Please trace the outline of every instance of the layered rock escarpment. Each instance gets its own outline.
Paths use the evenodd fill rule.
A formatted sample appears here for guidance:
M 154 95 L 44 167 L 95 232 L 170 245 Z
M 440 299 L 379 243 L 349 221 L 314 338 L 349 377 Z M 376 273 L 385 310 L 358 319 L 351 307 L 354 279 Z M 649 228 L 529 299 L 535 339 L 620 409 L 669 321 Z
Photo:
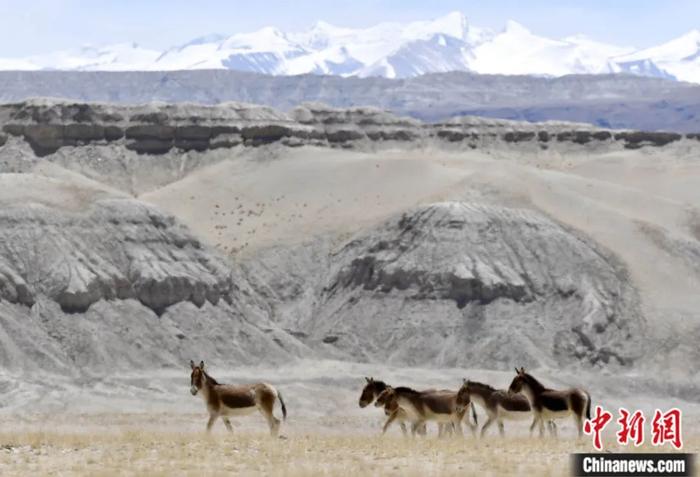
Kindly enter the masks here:
M 338 252 L 329 252 L 327 259 L 295 260 L 285 269 L 285 254 L 270 251 L 264 269 L 257 263 L 248 264 L 250 281 L 285 314 L 280 325 L 293 328 L 303 338 L 351 356 L 401 363 L 505 368 L 514 362 L 559 365 L 581 363 L 605 365 L 631 363 L 638 356 L 644 323 L 636 304 L 636 295 L 623 267 L 595 244 L 536 212 L 455 202 L 420 207 L 350 240 Z M 274 287 L 260 287 L 272 279 L 264 274 L 272 262 L 276 263 L 281 276 L 289 276 L 288 283 L 273 277 Z M 312 300 L 308 290 L 316 290 Z
M 134 298 L 159 315 L 169 306 L 186 300 L 200 307 L 206 302 L 216 305 L 220 300 L 231 302 L 234 287 L 228 265 L 224 261 L 209 254 L 196 239 L 174 220 L 137 201 L 115 199 L 96 202 L 87 213 L 58 212 L 42 206 L 4 208 L 0 213 L 0 298 L 31 306 L 39 294 L 52 299 L 67 313 L 82 313 L 97 301 Z
M 112 355 L 118 369 L 143 358 L 163 367 L 206 354 L 227 363 L 309 356 L 429 366 L 459 366 L 510 369 L 514 361 L 524 366 L 629 365 L 639 356 L 644 326 L 635 290 L 622 265 L 598 245 L 536 211 L 460 202 L 442 202 L 402 212 L 386 222 L 370 226 L 353 237 L 317 237 L 309 230 L 309 245 L 268 249 L 248 257 L 245 264 L 231 261 L 203 244 L 172 217 L 133 199 L 118 198 L 102 186 L 137 192 L 184 178 L 192 169 L 211 162 L 236 158 L 236 150 L 259 151 L 262 159 L 294 146 L 338 147 L 367 151 L 396 147 L 456 150 L 563 152 L 579 149 L 602 151 L 698 144 L 696 138 L 671 133 L 616 131 L 569 123 L 534 124 L 466 117 L 430 124 L 369 108 L 336 109 L 309 103 L 288 113 L 237 103 L 207 106 L 189 104 L 124 106 L 40 100 L 0 106 L 0 172 L 27 172 L 52 161 L 71 171 L 59 171 L 69 191 L 77 173 L 100 181 L 101 195 L 77 200 L 88 203 L 78 210 L 49 206 L 44 187 L 3 204 L 0 213 L 0 318 L 1 366 L 27 362 L 46 369 L 66 370 L 80 360 L 95 369 L 106 369 Z
M 116 371 L 146 364 L 151 367 L 185 366 L 189 359 L 203 354 L 224 363 L 253 363 L 264 350 L 267 360 L 283 360 L 301 353 L 295 340 L 272 323 L 262 304 L 258 303 L 244 281 L 220 255 L 204 246 L 173 218 L 137 201 L 125 199 L 104 199 L 93 203 L 86 211 L 69 211 L 35 204 L 3 206 L 0 215 L 0 367 L 16 370 L 40 369 L 46 372 L 74 373 Z
M 637 148 L 647 146 L 662 146 L 685 139 L 683 135 L 675 133 L 627 131 L 611 131 L 580 124 L 554 122 L 538 124 L 470 117 L 463 117 L 444 122 L 428 124 L 410 118 L 398 117 L 374 108 L 336 109 L 317 104 L 307 104 L 297 107 L 288 114 L 264 107 L 234 103 L 211 106 L 184 104 L 157 104 L 134 106 L 32 100 L 28 102 L 0 105 L 1 146 L 11 137 L 20 139 L 28 144 L 35 155 L 41 157 L 53 154 L 65 147 L 116 145 L 139 154 L 160 155 L 175 151 L 193 151 L 202 152 L 239 146 L 252 147 L 275 143 L 289 146 L 312 145 L 363 148 L 389 141 L 427 141 L 436 145 L 461 143 L 470 149 L 498 143 L 532 143 L 542 148 L 555 147 L 558 143 L 581 146 L 601 144 L 613 147 Z M 695 139 L 690 133 L 686 139 Z

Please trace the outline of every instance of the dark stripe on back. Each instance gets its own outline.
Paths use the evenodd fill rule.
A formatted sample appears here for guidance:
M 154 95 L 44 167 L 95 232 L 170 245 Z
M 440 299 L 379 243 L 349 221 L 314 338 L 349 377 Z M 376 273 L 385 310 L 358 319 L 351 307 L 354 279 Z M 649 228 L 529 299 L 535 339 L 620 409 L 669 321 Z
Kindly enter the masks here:
M 238 393 L 224 393 L 226 392 L 220 394 L 220 398 L 222 403 L 227 407 L 232 408 L 242 408 L 255 406 L 255 400 L 253 396 L 249 393 L 240 394 Z
M 546 409 L 553 411 L 564 411 L 568 410 L 568 404 L 566 398 L 559 396 L 550 396 L 545 393 L 540 396 L 540 402 L 542 406 Z
M 510 393 L 502 391 L 498 391 L 493 395 L 493 399 L 504 409 L 508 411 L 519 412 L 526 412 L 530 411 L 530 406 L 526 397 L 522 395 Z

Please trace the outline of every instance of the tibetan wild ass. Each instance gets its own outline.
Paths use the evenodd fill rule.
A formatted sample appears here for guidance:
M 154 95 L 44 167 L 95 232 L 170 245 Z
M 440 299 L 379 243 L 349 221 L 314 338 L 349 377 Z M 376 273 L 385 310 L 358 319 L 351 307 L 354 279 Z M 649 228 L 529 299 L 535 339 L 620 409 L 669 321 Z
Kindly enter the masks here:
M 438 423 L 440 436 L 450 429 L 456 431 L 459 435 L 463 435 L 461 424 L 466 412 L 466 408 L 457 408 L 457 393 L 449 390 L 439 390 L 417 391 L 407 387 L 387 388 L 378 396 L 375 406 L 382 406 L 391 414 L 384 428 L 384 433 L 398 411 L 403 410 L 415 426 L 431 421 Z M 467 418 L 467 422 L 474 436 L 478 425 L 477 416 L 472 405 L 472 414 L 475 422 L 473 425 Z
M 572 415 L 580 438 L 583 434 L 583 427 L 584 417 L 590 419 L 591 398 L 585 390 L 578 388 L 563 390 L 553 390 L 547 388 L 531 375 L 525 372 L 525 368 L 520 367 L 519 371 L 516 367 L 516 375 L 509 388 L 510 392 L 522 393 L 528 400 L 535 418 L 531 426 L 531 431 L 538 423 L 540 436 L 544 436 L 544 421 L 564 418 Z
M 284 419 L 286 419 L 287 413 L 281 393 L 269 384 L 261 383 L 242 385 L 234 385 L 220 384 L 205 371 L 203 360 L 198 366 L 191 360 L 191 394 L 195 395 L 200 391 L 209 412 L 209 419 L 207 425 L 208 433 L 218 417 L 222 418 L 228 430 L 234 431 L 228 417 L 249 414 L 257 410 L 266 418 L 270 429 L 271 435 L 275 436 L 279 433 L 280 420 L 274 417 L 273 410 L 275 402 L 279 401 Z
M 376 380 L 372 377 L 365 377 L 366 383 L 362 391 L 359 401 L 360 408 L 364 408 L 371 404 L 389 386 L 384 382 L 380 380 Z M 413 424 L 404 410 L 398 408 L 393 411 L 397 414 L 392 417 L 392 411 L 385 409 L 385 413 L 392 422 L 396 421 L 399 422 L 403 435 L 407 435 L 407 430 L 406 423 Z M 416 429 L 412 428 L 412 432 L 424 435 L 426 434 L 426 426 L 423 424 Z M 390 423 L 384 425 L 384 433 L 388 428 Z
M 509 420 L 513 421 L 529 419 L 533 416 L 529 402 L 525 396 L 504 390 L 498 390 L 487 384 L 471 381 L 465 379 L 457 395 L 457 406 L 463 409 L 470 403 L 475 403 L 486 411 L 488 418 L 482 427 L 480 435 L 484 436 L 486 431 L 495 421 L 498 425 L 500 436 L 505 436 L 503 420 Z M 553 436 L 556 432 L 554 421 L 548 421 L 548 427 Z

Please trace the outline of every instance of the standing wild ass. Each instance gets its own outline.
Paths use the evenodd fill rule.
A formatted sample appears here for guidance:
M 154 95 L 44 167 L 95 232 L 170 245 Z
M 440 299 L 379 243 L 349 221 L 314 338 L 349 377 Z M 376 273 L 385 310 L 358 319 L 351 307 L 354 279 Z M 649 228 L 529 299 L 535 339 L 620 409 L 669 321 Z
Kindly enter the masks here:
M 279 433 L 280 420 L 274 417 L 273 412 L 275 401 L 279 401 L 284 419 L 286 420 L 287 412 L 281 393 L 269 384 L 261 383 L 242 385 L 234 385 L 220 384 L 204 370 L 204 364 L 202 360 L 198 366 L 191 360 L 191 394 L 195 395 L 200 391 L 209 412 L 209 419 L 207 425 L 207 431 L 209 432 L 217 418 L 221 417 L 229 431 L 233 431 L 229 416 L 244 415 L 249 414 L 257 410 L 267 419 L 271 435 L 275 436 Z
M 525 368 L 520 367 L 519 371 L 516 367 L 516 376 L 508 389 L 512 392 L 524 394 L 528 400 L 535 417 L 531 426 L 531 431 L 538 423 L 540 438 L 544 433 L 544 421 L 564 418 L 568 416 L 573 416 L 579 437 L 583 436 L 583 425 L 584 417 L 590 420 L 591 397 L 585 390 L 578 388 L 573 388 L 565 390 L 553 390 L 547 388 L 531 375 L 525 372 Z
M 438 423 L 440 437 L 447 430 L 455 430 L 459 435 L 463 435 L 461 424 L 466 412 L 466 408 L 457 408 L 457 393 L 449 390 L 439 390 L 419 391 L 406 387 L 387 387 L 378 397 L 375 404 L 377 407 L 382 406 L 391 414 L 384 427 L 384 433 L 399 410 L 403 410 L 410 420 L 414 422 L 414 427 L 430 420 Z M 467 422 L 473 434 L 478 426 L 477 418 L 473 405 L 472 412 L 475 423 Z
M 488 418 L 482 427 L 480 435 L 484 436 L 486 431 L 495 421 L 498 425 L 500 436 L 505 436 L 503 420 L 515 421 L 527 419 L 533 416 L 528 400 L 525 396 L 504 390 L 498 390 L 487 384 L 471 381 L 465 379 L 457 395 L 457 406 L 463 409 L 470 403 L 476 403 L 486 411 Z M 556 431 L 554 421 L 548 421 L 548 427 L 553 436 Z
M 364 408 L 371 404 L 383 391 L 389 387 L 386 383 L 380 380 L 376 380 L 372 377 L 365 377 L 366 383 L 359 399 L 359 404 L 360 408 Z M 391 423 L 395 421 L 399 422 L 403 435 L 407 435 L 407 430 L 406 423 L 413 424 L 404 410 L 399 408 L 391 411 L 385 408 L 385 413 L 391 422 L 385 423 L 384 428 L 385 433 Z M 426 427 L 424 423 L 420 427 L 416 428 L 412 427 L 412 434 L 418 433 L 422 435 L 426 435 Z M 392 416 L 393 412 L 397 415 Z

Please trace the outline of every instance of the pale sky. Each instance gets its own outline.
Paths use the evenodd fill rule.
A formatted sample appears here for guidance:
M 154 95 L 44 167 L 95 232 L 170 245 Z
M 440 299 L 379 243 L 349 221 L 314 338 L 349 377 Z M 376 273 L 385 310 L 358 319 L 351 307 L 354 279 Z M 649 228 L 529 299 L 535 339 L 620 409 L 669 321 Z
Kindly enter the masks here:
M 595 39 L 624 46 L 646 47 L 672 39 L 692 29 L 700 28 L 700 0 L 534 0 L 528 1 L 506 0 L 475 1 L 357 0 L 342 2 L 326 2 L 307 0 L 287 1 L 159 0 L 0 0 L 0 57 L 17 57 L 77 47 L 88 44 L 99 45 L 121 42 L 136 42 L 143 46 L 161 50 L 210 33 L 229 34 L 252 31 L 265 26 L 274 26 L 287 31 L 296 31 L 308 28 L 319 19 L 339 26 L 365 27 L 384 21 L 428 20 L 456 10 L 464 13 L 472 25 L 500 30 L 508 19 L 518 21 L 537 34 L 558 38 L 581 32 Z

